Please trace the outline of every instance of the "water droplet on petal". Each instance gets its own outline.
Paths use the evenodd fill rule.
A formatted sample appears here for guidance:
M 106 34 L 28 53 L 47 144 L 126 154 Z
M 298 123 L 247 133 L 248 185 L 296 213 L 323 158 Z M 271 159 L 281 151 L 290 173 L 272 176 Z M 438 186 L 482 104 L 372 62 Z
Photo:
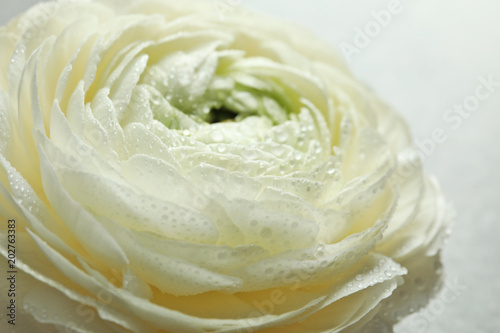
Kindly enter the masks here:
M 211 134 L 212 141 L 213 139 L 215 142 L 219 142 L 223 140 L 224 140 L 224 135 L 221 131 L 217 130 L 213 131 Z
M 303 155 L 303 153 L 299 151 L 295 150 L 297 151 L 294 151 L 294 159 L 298 161 L 300 161 L 302 159 Z
M 262 229 L 260 234 L 263 238 L 267 239 L 272 237 L 272 232 L 271 228 L 267 227 L 266 227 Z

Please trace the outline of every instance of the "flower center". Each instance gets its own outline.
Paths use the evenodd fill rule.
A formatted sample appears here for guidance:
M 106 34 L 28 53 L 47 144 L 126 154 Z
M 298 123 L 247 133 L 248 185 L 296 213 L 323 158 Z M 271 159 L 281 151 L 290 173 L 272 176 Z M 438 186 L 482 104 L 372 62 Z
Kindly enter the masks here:
M 212 124 L 216 123 L 225 122 L 235 121 L 236 118 L 238 114 L 238 112 L 233 111 L 223 106 L 218 108 L 215 107 L 210 110 L 209 115 L 209 120 L 208 122 Z

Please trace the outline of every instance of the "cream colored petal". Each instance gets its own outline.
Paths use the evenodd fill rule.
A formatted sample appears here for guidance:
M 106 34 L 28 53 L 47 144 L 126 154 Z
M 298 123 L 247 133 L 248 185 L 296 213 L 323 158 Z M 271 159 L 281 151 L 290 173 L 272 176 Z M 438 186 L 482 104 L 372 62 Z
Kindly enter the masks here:
M 15 49 L 15 46 L 17 42 L 17 38 L 14 34 L 2 31 L 0 34 L 0 48 L 2 51 L 0 55 L 0 91 L 8 91 L 9 87 L 8 77 L 6 75 L 8 67 Z
M 68 228 L 76 237 L 82 245 L 94 258 L 98 258 L 107 265 L 116 269 L 120 269 L 128 260 L 122 248 L 118 245 L 114 239 L 81 205 L 69 196 L 67 192 L 62 186 L 52 166 L 51 165 L 42 151 L 41 160 L 41 166 L 42 178 L 46 195 L 51 204 L 51 206 Z

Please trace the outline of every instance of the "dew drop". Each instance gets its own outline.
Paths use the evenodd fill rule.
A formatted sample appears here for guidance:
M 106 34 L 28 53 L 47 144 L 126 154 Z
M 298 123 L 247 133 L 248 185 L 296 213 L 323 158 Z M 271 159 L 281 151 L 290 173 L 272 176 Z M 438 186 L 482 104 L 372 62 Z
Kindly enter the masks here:
M 273 273 L 274 271 L 274 269 L 272 268 L 268 268 L 263 272 L 268 275 L 269 275 Z
M 263 238 L 268 239 L 272 237 L 272 230 L 268 227 L 266 227 L 262 229 L 260 234 Z
M 417 290 L 421 291 L 425 289 L 425 284 L 423 280 L 421 278 L 417 277 L 416 279 L 415 277 L 414 283 Z
M 288 138 L 288 134 L 287 133 L 283 131 L 279 131 L 278 133 L 277 131 L 277 141 L 281 143 L 282 143 L 286 142 Z
M 326 173 L 329 175 L 333 175 L 336 171 L 335 165 L 331 160 L 326 166 Z
M 243 155 L 246 159 L 253 160 L 258 158 L 258 156 L 257 152 L 253 149 L 247 149 L 243 151 Z
M 220 153 L 225 153 L 227 150 L 227 146 L 223 144 L 221 144 L 217 146 L 217 151 Z
M 211 133 L 211 137 L 215 142 L 219 142 L 223 140 L 224 138 L 224 134 L 221 132 L 217 130 L 216 130 Z
M 284 156 L 283 155 L 285 151 L 284 149 L 281 145 L 277 145 L 272 148 L 272 153 L 278 157 Z
M 295 150 L 297 151 L 294 151 L 294 159 L 298 161 L 300 161 L 303 157 L 303 153 L 299 151 Z

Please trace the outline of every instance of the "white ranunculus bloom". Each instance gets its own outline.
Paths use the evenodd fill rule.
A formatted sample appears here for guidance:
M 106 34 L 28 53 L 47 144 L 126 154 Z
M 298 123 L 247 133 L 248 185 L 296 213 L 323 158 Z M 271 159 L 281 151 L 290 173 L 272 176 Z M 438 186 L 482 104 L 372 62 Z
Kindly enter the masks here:
M 423 306 L 440 285 L 439 247 L 451 216 L 435 182 L 423 174 L 405 122 L 351 75 L 337 55 L 321 42 L 297 28 L 245 12 L 234 12 L 221 21 L 210 4 L 168 0 L 115 1 L 111 0 L 43 2 L 0 29 L 0 215 L 2 222 L 16 219 L 17 332 L 167 332 L 171 333 L 220 332 L 306 333 L 327 332 L 386 332 L 403 316 Z M 0 229 L 1 253 L 8 258 L 7 228 Z M 8 281 L 2 278 L 0 301 L 4 309 Z M 2 333 L 15 327 L 3 321 Z

